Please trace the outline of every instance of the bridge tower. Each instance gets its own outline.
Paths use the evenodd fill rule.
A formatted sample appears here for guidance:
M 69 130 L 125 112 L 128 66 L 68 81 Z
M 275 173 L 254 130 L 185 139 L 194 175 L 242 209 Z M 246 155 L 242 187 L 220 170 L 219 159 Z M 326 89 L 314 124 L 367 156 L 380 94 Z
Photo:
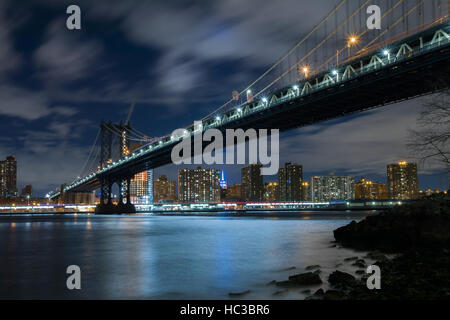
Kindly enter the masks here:
M 130 193 L 130 183 L 132 176 L 130 175 L 114 177 L 116 178 L 99 177 L 101 186 L 100 203 L 96 209 L 96 213 L 100 214 L 123 213 L 131 213 L 135 212 L 135 207 L 131 204 Z M 100 160 L 100 168 L 103 168 L 113 162 L 113 157 L 116 153 L 119 158 L 125 156 L 130 153 L 130 144 L 129 133 L 131 129 L 130 123 L 124 124 L 121 122 L 117 124 L 102 121 L 100 125 L 100 139 L 101 143 Z M 119 187 L 119 200 L 117 205 L 114 205 L 112 201 L 112 187 L 114 183 L 117 183 Z M 118 146 L 118 150 L 113 147 L 117 145 Z M 114 142 L 118 140 L 118 144 Z

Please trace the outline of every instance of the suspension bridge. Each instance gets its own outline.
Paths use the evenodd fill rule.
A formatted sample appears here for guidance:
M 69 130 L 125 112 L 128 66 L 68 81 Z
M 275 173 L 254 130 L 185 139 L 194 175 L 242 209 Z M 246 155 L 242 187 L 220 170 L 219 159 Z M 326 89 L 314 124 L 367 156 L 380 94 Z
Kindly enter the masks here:
M 94 145 L 83 168 L 89 170 L 59 191 L 50 193 L 49 198 L 54 199 L 68 192 L 87 192 L 100 189 L 101 198 L 98 212 L 134 212 L 134 207 L 130 201 L 130 181 L 135 174 L 171 163 L 171 149 L 184 137 L 197 134 L 213 128 L 223 132 L 227 129 L 272 128 L 283 131 L 433 93 L 448 87 L 450 70 L 450 1 L 430 0 L 388 0 L 382 1 L 342 0 L 308 33 L 303 36 L 298 43 L 254 81 L 240 91 L 234 91 L 231 99 L 196 123 L 184 128 L 184 136 L 173 136 L 169 134 L 163 137 L 151 138 L 131 127 L 128 122 L 124 124 L 102 123 L 95 144 L 99 140 L 100 165 L 94 162 Z M 368 28 L 366 22 L 368 5 L 378 4 L 381 9 L 381 29 L 373 30 Z M 117 205 L 112 205 L 111 192 L 113 184 L 119 184 L 119 200 Z M 129 148 L 132 142 L 139 143 L 140 148 Z M 118 141 L 118 148 L 113 148 L 114 140 Z M 117 155 L 113 155 L 113 149 L 118 151 Z M 90 161 L 94 166 L 89 167 Z

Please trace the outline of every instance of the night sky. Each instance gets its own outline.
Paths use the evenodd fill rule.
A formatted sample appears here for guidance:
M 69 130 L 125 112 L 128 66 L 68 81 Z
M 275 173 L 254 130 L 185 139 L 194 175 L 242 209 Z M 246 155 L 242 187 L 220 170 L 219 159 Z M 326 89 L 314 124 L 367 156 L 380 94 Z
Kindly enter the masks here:
M 138 96 L 131 122 L 132 126 L 151 136 L 160 136 L 190 124 L 208 114 L 230 98 L 232 90 L 241 90 L 288 50 L 336 4 L 335 0 L 308 1 L 304 0 L 268 0 L 72 1 L 51 0 L 33 1 L 18 1 L 0 0 L 0 158 L 14 154 L 18 162 L 18 188 L 31 183 L 37 195 L 43 195 L 63 183 L 72 181 L 80 172 L 97 132 L 100 120 L 125 121 L 133 97 Z M 312 175 L 334 173 L 368 177 L 385 183 L 386 164 L 400 160 L 414 160 L 406 146 L 409 129 L 414 128 L 422 100 L 413 100 L 291 131 L 281 135 L 280 148 L 281 164 L 289 160 L 303 165 L 305 179 Z M 420 188 L 448 188 L 449 181 L 437 164 L 419 165 Z M 72 32 L 66 28 L 66 7 L 71 4 L 80 5 L 82 14 L 82 30 Z M 225 170 L 229 183 L 240 183 L 240 166 L 220 166 Z M 166 174 L 175 180 L 177 167 L 171 165 L 155 170 L 155 176 Z M 277 180 L 275 175 L 265 180 Z

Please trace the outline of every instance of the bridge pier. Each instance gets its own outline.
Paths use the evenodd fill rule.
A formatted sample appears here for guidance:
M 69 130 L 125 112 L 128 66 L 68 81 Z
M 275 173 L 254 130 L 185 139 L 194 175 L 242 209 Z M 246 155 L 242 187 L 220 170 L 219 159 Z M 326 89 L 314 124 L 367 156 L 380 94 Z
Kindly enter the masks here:
M 101 192 L 100 203 L 96 207 L 95 214 L 129 214 L 136 213 L 136 207 L 131 203 L 130 194 L 130 185 L 131 179 L 127 177 L 126 199 L 126 203 L 123 202 L 123 198 L 122 187 L 123 183 L 121 180 L 119 183 L 119 201 L 116 206 L 112 201 L 112 183 L 109 181 L 101 180 Z

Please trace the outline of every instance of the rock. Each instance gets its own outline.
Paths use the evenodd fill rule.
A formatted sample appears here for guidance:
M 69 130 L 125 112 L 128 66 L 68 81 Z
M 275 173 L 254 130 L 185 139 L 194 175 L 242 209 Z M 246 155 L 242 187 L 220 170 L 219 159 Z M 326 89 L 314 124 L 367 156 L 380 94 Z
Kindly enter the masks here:
M 296 269 L 296 268 L 297 267 L 294 266 L 290 267 L 278 270 L 276 271 L 288 271 Z
M 311 292 L 311 290 L 309 289 L 307 289 L 300 292 L 303 294 L 310 294 Z
M 364 260 L 363 259 L 359 259 L 357 260 L 351 265 L 354 266 L 361 268 L 365 268 L 366 266 L 366 264 Z
M 336 270 L 329 276 L 328 281 L 330 284 L 336 287 L 340 288 L 352 286 L 356 284 L 356 279 L 353 275 L 343 272 Z
M 366 271 L 362 269 L 358 269 L 360 270 L 356 270 L 355 273 L 359 275 L 367 273 L 366 272 Z
M 314 294 L 314 296 L 316 296 L 323 297 L 324 295 L 325 294 L 323 289 L 321 288 L 317 290 Z
M 322 284 L 322 281 L 319 275 L 315 273 L 311 272 L 306 272 L 308 273 L 304 273 L 293 275 L 289 277 L 289 281 L 299 285 L 311 285 Z
M 384 261 L 388 259 L 385 255 L 378 251 L 373 251 L 375 252 L 369 252 L 365 257 L 369 259 L 370 259 L 377 261 Z
M 341 263 L 339 263 L 335 265 L 335 268 L 338 268 L 342 266 L 344 264 Z
M 340 291 L 336 290 L 327 290 L 324 295 L 324 300 L 342 300 L 344 293 Z
M 305 300 L 322 300 L 324 297 L 324 290 L 321 288 L 319 289 L 312 295 L 305 298 Z
M 277 281 L 276 284 L 277 286 L 286 287 L 293 287 L 298 286 L 297 284 L 291 281 L 287 280 L 285 281 Z
M 358 260 L 358 257 L 357 256 L 353 257 L 345 258 L 344 261 L 349 262 L 350 261 L 354 261 Z
M 386 210 L 378 214 L 369 216 L 357 223 L 353 220 L 350 224 L 334 230 L 334 236 L 337 241 L 345 246 L 349 246 L 354 248 L 368 250 L 380 250 L 384 252 L 400 252 L 411 249 L 416 248 L 439 247 L 444 248 L 450 246 L 450 206 L 448 197 L 444 199 L 426 199 L 409 203 Z
M 230 298 L 232 296 L 240 296 L 245 295 L 251 292 L 250 290 L 246 290 L 242 292 L 233 293 L 229 293 Z
M 313 273 L 318 275 L 321 274 L 321 270 L 319 268 L 317 271 L 316 269 Z
M 289 290 L 280 290 L 273 293 L 274 297 L 275 296 L 283 294 L 287 292 Z
M 308 266 L 304 269 L 306 270 L 310 270 L 319 269 L 320 267 L 320 265 L 312 265 Z
M 277 283 L 277 281 L 275 280 L 273 280 L 269 282 L 265 285 L 273 285 Z

